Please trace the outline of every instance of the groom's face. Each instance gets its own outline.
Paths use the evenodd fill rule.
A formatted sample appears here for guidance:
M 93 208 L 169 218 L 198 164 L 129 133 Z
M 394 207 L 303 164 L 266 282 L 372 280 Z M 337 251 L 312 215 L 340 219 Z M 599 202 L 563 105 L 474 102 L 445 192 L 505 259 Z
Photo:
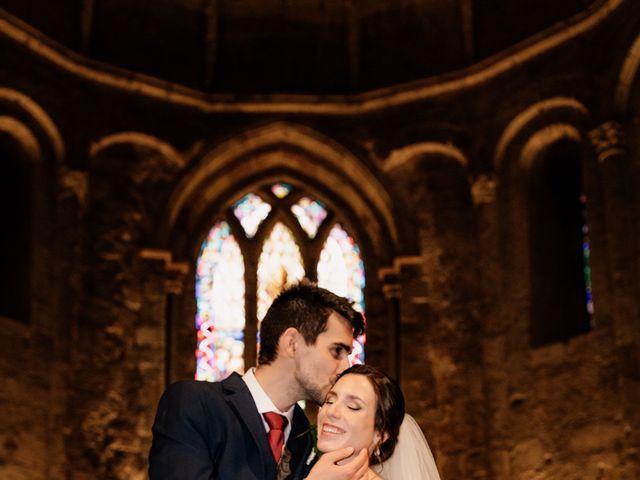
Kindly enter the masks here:
M 353 339 L 351 326 L 345 318 L 334 312 L 328 318 L 326 330 L 318 335 L 314 344 L 308 345 L 302 340 L 297 351 L 295 377 L 302 391 L 303 398 L 312 400 L 319 404 L 323 403 L 326 395 L 335 381 L 339 373 L 348 368 L 348 356 L 350 352 Z

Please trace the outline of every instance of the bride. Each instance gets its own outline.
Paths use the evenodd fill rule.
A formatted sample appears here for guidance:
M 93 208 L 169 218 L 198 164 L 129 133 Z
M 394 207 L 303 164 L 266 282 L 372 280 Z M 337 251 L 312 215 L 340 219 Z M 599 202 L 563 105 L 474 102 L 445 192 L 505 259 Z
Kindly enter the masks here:
M 318 413 L 318 438 L 317 447 L 319 451 L 325 453 L 345 447 L 353 447 L 355 452 L 359 452 L 366 447 L 369 453 L 369 468 L 365 476 L 366 480 L 406 480 L 411 479 L 440 480 L 434 459 L 422 432 L 413 418 L 404 414 L 404 397 L 397 383 L 383 372 L 366 365 L 355 365 L 342 373 L 328 394 Z M 353 457 L 349 457 L 338 463 L 348 463 Z

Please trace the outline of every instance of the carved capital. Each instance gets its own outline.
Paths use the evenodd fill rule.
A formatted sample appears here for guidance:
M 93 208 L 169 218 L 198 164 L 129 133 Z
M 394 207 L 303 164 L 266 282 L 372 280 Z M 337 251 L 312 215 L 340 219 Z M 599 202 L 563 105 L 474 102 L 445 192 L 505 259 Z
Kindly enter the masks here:
M 144 249 L 140 251 L 139 257 L 147 264 L 152 266 L 159 276 L 160 274 L 164 282 L 164 286 L 165 292 L 178 294 L 182 292 L 183 286 L 183 281 L 186 275 L 189 271 L 189 264 L 182 262 L 177 262 L 173 261 L 171 252 L 165 250 L 153 249 Z
M 601 163 L 613 156 L 626 155 L 626 144 L 624 132 L 622 127 L 619 123 L 612 121 L 608 121 L 589 132 L 589 137 L 597 155 L 597 160 Z
M 497 187 L 498 182 L 494 175 L 480 175 L 473 184 L 471 190 L 474 205 L 489 204 L 495 203 Z

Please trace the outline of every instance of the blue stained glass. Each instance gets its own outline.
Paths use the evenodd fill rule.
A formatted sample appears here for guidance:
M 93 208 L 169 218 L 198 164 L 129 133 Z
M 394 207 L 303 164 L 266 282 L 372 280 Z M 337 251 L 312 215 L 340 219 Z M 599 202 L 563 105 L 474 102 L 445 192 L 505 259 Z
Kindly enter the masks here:
M 593 328 L 594 303 L 593 300 L 592 287 L 590 263 L 590 253 L 589 230 L 587 222 L 587 217 L 586 196 L 582 195 L 580 199 L 582 206 L 583 224 L 582 228 L 583 238 L 582 251 L 583 249 L 583 272 L 585 283 L 585 292 L 586 308 Z
M 197 333 L 196 368 L 195 378 L 199 380 L 216 381 L 223 379 L 233 371 L 244 372 L 244 332 L 245 320 L 244 297 L 244 262 L 240 249 L 231 232 L 229 225 L 224 221 L 216 224 L 210 231 L 202 245 L 196 268 L 196 302 L 197 310 L 195 322 Z

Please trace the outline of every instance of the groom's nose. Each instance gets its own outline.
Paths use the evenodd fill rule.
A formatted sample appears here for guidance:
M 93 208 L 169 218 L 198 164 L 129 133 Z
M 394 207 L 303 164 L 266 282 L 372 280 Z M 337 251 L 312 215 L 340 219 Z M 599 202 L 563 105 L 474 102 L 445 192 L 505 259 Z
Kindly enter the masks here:
M 350 367 L 350 360 L 348 356 L 346 357 L 340 361 L 337 374 L 343 373 L 342 372 Z

